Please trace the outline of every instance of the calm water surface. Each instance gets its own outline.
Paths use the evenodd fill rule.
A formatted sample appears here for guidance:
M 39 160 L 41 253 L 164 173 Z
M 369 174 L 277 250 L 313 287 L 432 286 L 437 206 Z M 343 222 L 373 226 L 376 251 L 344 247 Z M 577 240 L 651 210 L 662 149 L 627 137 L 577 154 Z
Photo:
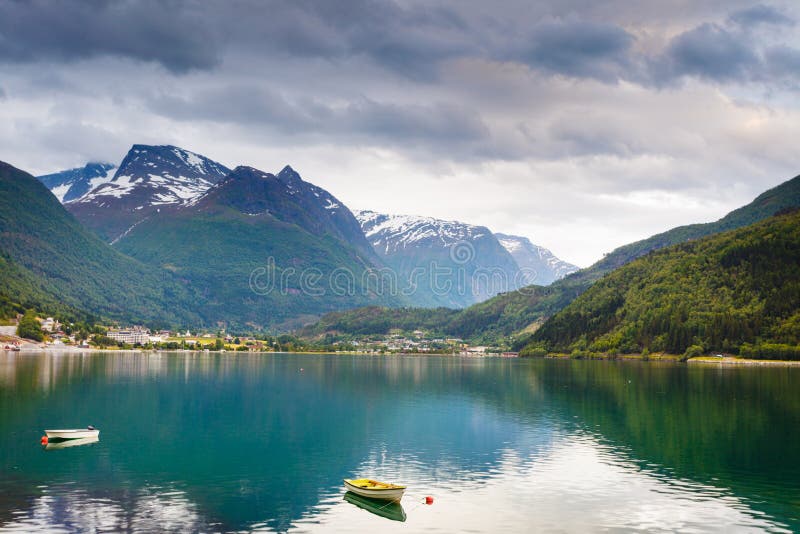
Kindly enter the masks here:
M 176 531 L 408 532 L 765 531 L 800 531 L 800 368 L 723 368 L 651 363 L 325 355 L 71 354 L 0 354 L 0 531 Z M 401 510 L 390 510 L 396 522 L 345 501 L 342 477 L 368 476 L 408 484 Z M 87 426 L 101 428 L 99 443 L 48 451 L 38 444 L 44 428 Z M 436 499 L 431 507 L 420 503 L 427 494 Z

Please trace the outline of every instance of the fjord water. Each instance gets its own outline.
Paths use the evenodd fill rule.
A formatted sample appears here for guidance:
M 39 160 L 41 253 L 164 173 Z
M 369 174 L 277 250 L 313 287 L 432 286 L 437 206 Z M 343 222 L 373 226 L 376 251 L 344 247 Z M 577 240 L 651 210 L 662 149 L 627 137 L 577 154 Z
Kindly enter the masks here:
M 245 530 L 335 532 L 580 532 L 606 530 L 691 531 L 792 531 L 800 528 L 800 369 L 702 366 L 635 362 L 524 360 L 447 357 L 161 353 L 0 354 L 0 531 L 218 531 Z M 404 523 L 375 515 L 343 499 L 342 477 L 367 476 L 408 484 Z M 89 425 L 102 429 L 98 444 L 46 451 L 38 442 L 44 428 Z M 426 494 L 435 497 L 431 507 L 420 503 Z

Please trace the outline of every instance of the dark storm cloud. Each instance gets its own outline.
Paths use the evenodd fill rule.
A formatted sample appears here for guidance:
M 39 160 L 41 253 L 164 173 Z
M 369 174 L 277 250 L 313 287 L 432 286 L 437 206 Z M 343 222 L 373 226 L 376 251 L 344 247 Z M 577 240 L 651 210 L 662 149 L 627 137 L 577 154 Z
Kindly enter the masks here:
M 200 4 L 189 4 L 164 1 L 137 2 L 131 1 L 110 2 L 102 1 L 76 2 L 32 1 L 0 1 L 0 59 L 13 62 L 79 60 L 102 56 L 125 57 L 143 61 L 155 61 L 175 72 L 209 68 L 219 61 L 214 35 L 208 30 Z
M 774 7 L 762 4 L 759 4 L 752 7 L 737 11 L 730 15 L 729 20 L 734 23 L 746 27 L 750 27 L 761 24 L 766 24 L 785 25 L 790 26 L 794 24 L 793 20 Z
M 523 56 L 523 60 L 535 68 L 579 78 L 593 78 L 605 81 L 615 81 L 625 76 L 631 65 L 630 50 L 634 37 L 618 26 L 584 21 L 561 21 L 542 24 L 533 29 L 531 37 L 531 49 Z
M 759 5 L 752 8 L 738 11 L 727 18 L 728 24 L 712 23 L 703 23 L 674 37 L 661 55 L 649 60 L 650 81 L 659 85 L 675 83 L 686 77 L 694 77 L 717 83 L 744 83 L 757 82 L 785 88 L 795 88 L 800 80 L 800 71 L 797 67 L 800 50 L 784 44 L 765 47 L 761 35 L 757 30 L 764 25 L 792 26 L 794 21 L 772 7 Z
M 657 62 L 656 77 L 662 79 L 670 79 L 690 75 L 722 82 L 729 81 L 748 81 L 760 68 L 760 59 L 749 42 L 740 34 L 717 24 L 705 23 L 674 38 L 669 45 L 664 56 Z
M 0 61 L 19 62 L 82 60 L 98 57 L 121 57 L 160 64 L 174 73 L 213 69 L 231 58 L 255 64 L 266 58 L 279 67 L 281 63 L 320 60 L 331 62 L 360 62 L 416 82 L 436 83 L 445 61 L 464 58 L 520 63 L 542 73 L 611 83 L 626 80 L 644 85 L 672 83 L 688 75 L 718 82 L 761 80 L 774 71 L 764 67 L 763 54 L 750 30 L 765 25 L 789 26 L 794 21 L 777 8 L 759 4 L 710 20 L 676 36 L 661 53 L 635 50 L 636 36 L 614 21 L 580 18 L 574 13 L 593 12 L 576 0 L 565 15 L 554 6 L 509 2 L 505 9 L 489 10 L 479 3 L 402 2 L 375 0 L 288 1 L 222 0 L 134 0 L 77 2 L 34 0 L 27 2 L 8 0 L 0 2 Z M 774 69 L 780 69 L 791 54 L 776 53 Z
M 380 102 L 362 96 L 349 103 L 334 106 L 308 98 L 289 98 L 263 87 L 243 86 L 231 86 L 226 88 L 195 92 L 190 97 L 159 96 L 150 101 L 152 109 L 163 116 L 186 121 L 198 120 L 222 123 L 244 124 L 277 132 L 284 135 L 337 135 L 341 143 L 348 139 L 360 142 L 377 139 L 399 143 L 431 143 L 432 148 L 490 139 L 489 130 L 477 112 L 457 105 L 437 102 L 417 105 Z
M 372 0 L 342 0 L 325 2 L 297 1 L 171 1 L 167 0 L 66 2 L 35 0 L 31 2 L 0 1 L 0 60 L 19 62 L 89 59 L 100 56 L 122 57 L 159 63 L 171 71 L 181 73 L 195 69 L 209 69 L 217 66 L 226 52 L 293 58 L 325 58 L 367 57 L 378 64 L 414 77 L 432 77 L 436 62 L 443 58 L 463 55 L 476 48 L 471 33 L 455 10 L 423 6 L 402 9 L 397 3 Z

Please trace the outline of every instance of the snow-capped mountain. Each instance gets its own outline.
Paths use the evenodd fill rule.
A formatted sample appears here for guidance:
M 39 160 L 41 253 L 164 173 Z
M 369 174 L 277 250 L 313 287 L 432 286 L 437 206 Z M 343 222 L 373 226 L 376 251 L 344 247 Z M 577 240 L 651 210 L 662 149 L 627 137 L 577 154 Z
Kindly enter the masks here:
M 455 221 L 448 221 L 427 217 L 404 215 L 389 215 L 362 210 L 354 212 L 368 240 L 375 250 L 396 272 L 402 286 L 404 282 L 417 286 L 409 295 L 416 305 L 463 307 L 490 297 L 500 292 L 508 291 L 519 287 L 518 273 L 519 269 L 514 259 L 488 228 Z
M 521 270 L 525 273 L 525 284 L 548 285 L 578 270 L 578 267 L 556 257 L 550 250 L 532 243 L 528 238 L 500 233 L 496 233 L 495 235 L 503 247 L 513 256 Z
M 201 155 L 173 146 L 160 146 L 134 145 L 123 160 L 113 179 L 94 188 L 75 201 L 81 203 L 92 203 L 115 202 L 111 199 L 124 199 L 124 203 L 139 202 L 150 205 L 182 204 L 195 200 L 229 173 L 230 169 Z
M 113 178 L 116 165 L 108 163 L 91 162 L 83 167 L 71 169 L 37 177 L 62 203 L 69 202 L 77 199 L 99 186 L 109 181 Z
M 230 172 L 228 168 L 201 155 L 173 146 L 134 145 L 124 158 L 112 179 L 103 181 L 78 198 L 67 202 L 64 206 L 84 224 L 94 230 L 108 241 L 113 242 L 135 225 L 162 209 L 170 209 L 194 202 Z
M 360 224 L 367 238 L 376 250 L 385 255 L 392 255 L 407 249 L 423 246 L 428 247 L 448 247 L 460 242 L 477 240 L 493 233 L 487 228 L 454 221 L 441 220 L 430 217 L 407 215 L 394 215 L 382 214 L 366 210 L 356 210 L 354 213 Z

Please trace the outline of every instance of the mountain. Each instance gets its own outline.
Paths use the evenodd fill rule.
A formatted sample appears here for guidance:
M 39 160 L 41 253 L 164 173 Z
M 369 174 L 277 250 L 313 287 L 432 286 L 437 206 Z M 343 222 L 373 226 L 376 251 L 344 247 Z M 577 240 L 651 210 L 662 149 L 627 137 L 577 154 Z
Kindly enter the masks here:
M 696 353 L 711 351 L 739 352 L 744 345 L 752 353 L 754 344 L 769 350 L 780 350 L 779 345 L 787 345 L 780 357 L 800 357 L 800 254 L 800 209 L 746 227 L 660 250 L 621 267 L 599 281 L 564 309 L 549 319 L 533 336 L 527 350 L 567 352 L 584 351 L 609 353 L 652 351 L 683 354 L 691 345 Z
M 63 171 L 37 177 L 62 203 L 76 200 L 95 188 L 111 180 L 114 175 L 115 165 L 108 163 L 95 163 L 91 162 L 83 167 Z
M 400 303 L 400 298 L 374 285 L 368 273 L 380 265 L 350 211 L 325 190 L 304 181 L 289 166 L 277 175 L 241 165 L 195 202 L 154 214 L 124 234 L 114 245 L 120 251 L 153 266 L 170 270 L 204 298 L 200 312 L 208 321 L 243 327 L 288 327 L 304 323 L 325 312 L 370 304 L 394 305 Z
M 533 285 L 504 293 L 441 318 L 441 332 L 485 343 L 501 340 L 510 341 L 516 349 L 525 346 L 533 332 L 543 324 L 547 318 L 563 309 L 606 274 L 652 251 L 675 244 L 691 241 L 700 237 L 738 228 L 766 218 L 785 209 L 800 207 L 800 175 L 762 194 L 751 203 L 730 213 L 716 222 L 683 226 L 631 244 L 618 248 L 590 267 L 571 274 L 547 287 Z M 331 329 L 346 334 L 356 331 L 363 333 L 364 329 L 358 326 L 359 309 L 332 317 L 324 317 L 320 323 L 305 330 L 309 335 L 317 335 L 329 325 L 334 325 Z M 374 325 L 412 323 L 421 316 L 418 310 L 407 308 L 399 311 L 389 310 L 374 312 L 370 322 Z
M 546 286 L 578 270 L 578 267 L 556 257 L 552 252 L 545 248 L 531 243 L 528 238 L 500 233 L 495 233 L 495 236 L 503 247 L 509 252 L 525 275 L 522 285 L 536 284 L 542 286 Z
M 261 209 L 266 210 L 282 221 L 296 224 L 311 233 L 320 236 L 328 234 L 350 245 L 363 254 L 369 262 L 380 264 L 376 254 L 367 240 L 358 221 L 350 210 L 340 201 L 326 190 L 305 181 L 301 177 L 293 168 L 287 165 L 276 176 L 277 180 L 258 180 L 260 190 L 251 192 L 246 198 L 255 205 L 246 208 L 255 211 Z M 245 166 L 236 170 L 240 173 L 250 172 L 267 176 L 259 171 Z
M 460 308 L 486 299 L 500 292 L 518 287 L 521 283 L 519 268 L 511 255 L 488 228 L 459 222 L 407 215 L 389 215 L 364 210 L 354 212 L 363 231 L 373 248 L 397 276 L 399 285 L 405 289 L 414 304 L 428 307 L 443 306 Z
M 162 210 L 192 203 L 230 173 L 230 169 L 201 155 L 173 146 L 134 145 L 124 158 L 112 179 L 99 184 L 80 197 L 67 203 L 67 209 L 80 221 L 110 243 L 119 238 L 124 232 Z
M 40 181 L 29 174 L 0 161 L 0 277 L 0 307 L 5 315 L 29 306 L 48 313 L 61 314 L 65 317 L 77 317 L 88 314 L 129 322 L 170 325 L 188 325 L 201 324 L 201 317 L 188 309 L 194 300 L 181 281 L 168 272 L 147 266 L 116 251 L 78 223 Z

